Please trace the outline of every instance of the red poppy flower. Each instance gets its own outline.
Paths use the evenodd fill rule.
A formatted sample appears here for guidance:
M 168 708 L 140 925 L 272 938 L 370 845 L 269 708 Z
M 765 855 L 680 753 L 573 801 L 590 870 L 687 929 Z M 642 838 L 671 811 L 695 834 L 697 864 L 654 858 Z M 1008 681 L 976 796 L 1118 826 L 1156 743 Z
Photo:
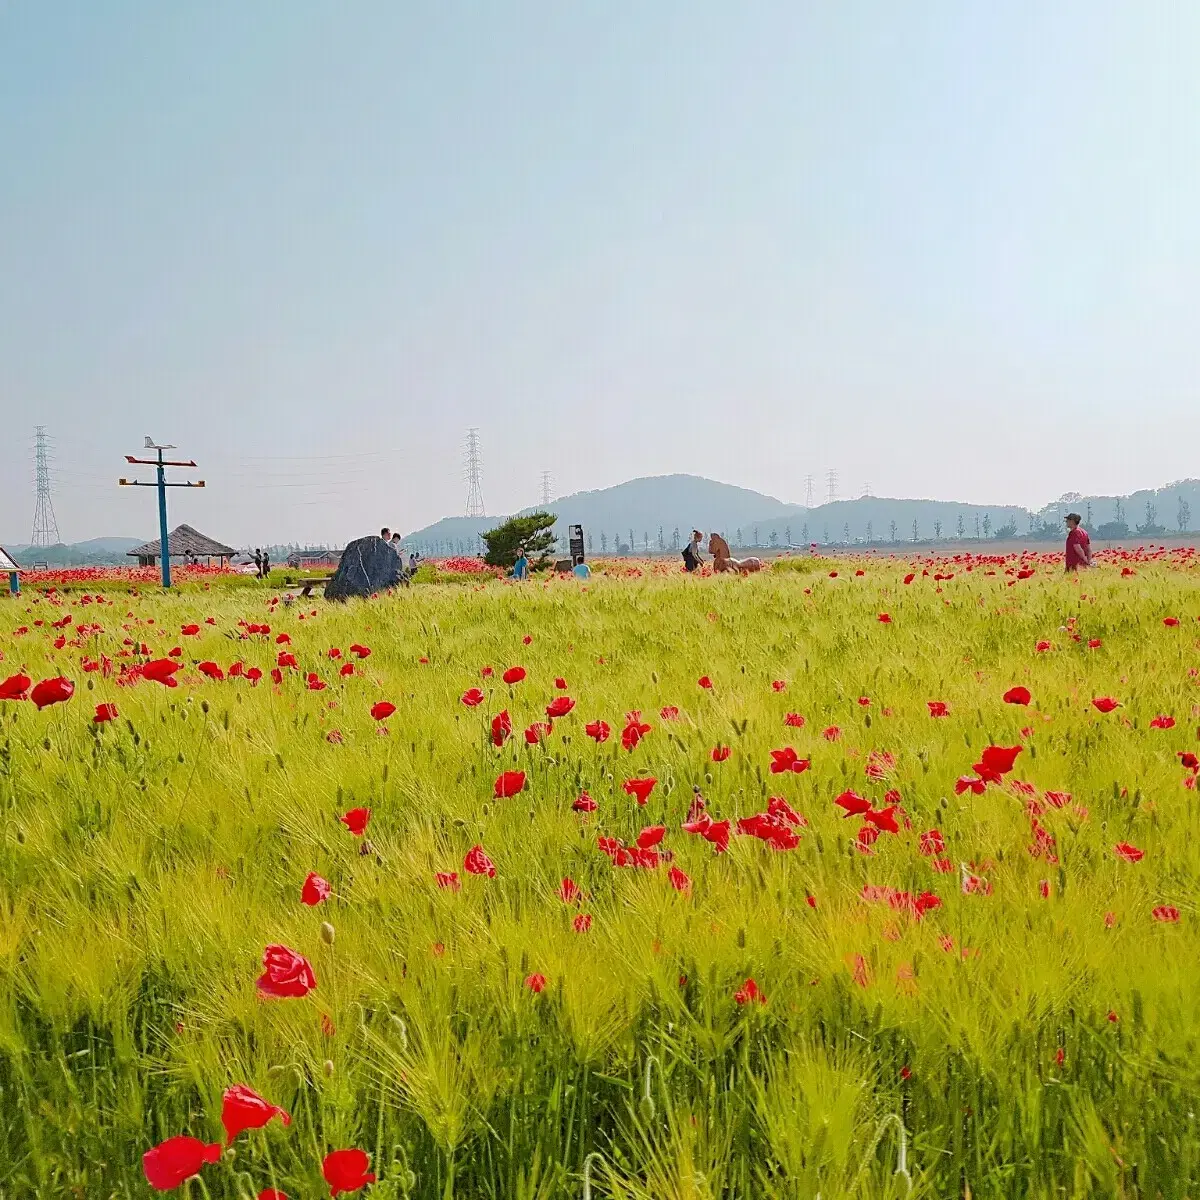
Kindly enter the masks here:
M 731 756 L 731 750 L 729 746 L 718 745 L 711 750 L 711 761 L 720 763 L 725 761 Z
M 1114 853 L 1119 857 L 1129 862 L 1137 862 L 1144 857 L 1144 851 L 1126 842 L 1121 842 L 1114 845 Z
M 370 807 L 357 807 L 348 811 L 338 819 L 355 836 L 362 836 L 370 819 L 371 811 Z
M 1036 651 L 1040 653 L 1048 651 L 1051 649 L 1051 643 L 1047 640 L 1041 640 L 1037 642 L 1035 647 Z
M 526 782 L 526 774 L 521 771 L 506 771 L 499 775 L 494 784 L 494 797 L 499 798 L 507 798 L 518 794 L 524 789 Z
M 529 990 L 535 994 L 539 994 L 545 989 L 547 982 L 545 976 L 539 973 L 533 973 L 526 977 L 525 981 L 525 985 Z
M 1059 791 L 1045 791 L 1044 796 L 1045 800 L 1053 807 L 1057 809 L 1061 809 L 1071 802 L 1072 794 Z
M 342 677 L 349 677 L 354 675 L 355 671 L 354 664 L 347 662 L 342 665 L 339 669 L 339 675 Z
M 32 681 L 30 677 L 22 673 L 16 673 L 0 683 L 0 700 L 25 700 Z
M 894 833 L 898 832 L 899 828 L 894 816 L 896 806 L 892 805 L 882 810 L 869 810 L 863 814 L 863 819 L 882 831 Z
M 636 844 L 640 849 L 647 850 L 658 846 L 662 841 L 666 832 L 666 827 L 662 825 L 655 825 L 643 829 L 637 836 Z
M 388 701 L 378 701 L 371 707 L 370 712 L 371 717 L 377 721 L 384 721 L 396 712 L 396 706 L 392 703 Z
M 822 731 L 822 736 L 828 741 L 833 742 L 839 740 L 841 736 L 841 731 L 839 727 L 835 726 L 831 726 Z
M 505 710 L 493 718 L 491 725 L 491 736 L 493 745 L 500 748 L 512 734 L 512 722 L 508 712 Z
M 306 958 L 287 947 L 279 944 L 271 944 L 265 948 L 263 958 L 264 972 L 255 983 L 261 996 L 283 998 L 304 996 L 318 984 L 310 964 Z
M 539 745 L 552 731 L 552 724 L 547 722 L 535 722 L 524 730 L 524 738 L 527 745 Z
M 587 793 L 583 792 L 572 804 L 573 811 L 586 813 L 596 811 L 598 806 L 595 800 Z
M 523 667 L 515 666 L 506 670 L 503 674 L 502 679 L 506 684 L 511 685 L 518 683 L 526 678 L 526 671 Z
M 1003 776 L 1012 770 L 1016 757 L 1021 751 L 1021 746 L 1005 747 L 990 745 L 983 750 L 980 763 L 973 764 L 973 768 L 985 782 L 1000 782 Z
M 1177 907 L 1169 905 L 1162 905 L 1152 909 L 1152 916 L 1155 920 L 1166 923 L 1177 923 L 1181 917 Z
M 664 706 L 660 711 L 660 718 L 665 721 L 672 721 L 678 719 L 679 715 L 679 709 L 675 706 Z
M 691 879 L 678 867 L 672 866 L 668 872 L 668 879 L 671 885 L 676 891 L 685 892 L 689 891 L 691 887 Z
M 485 875 L 491 878 L 496 876 L 496 868 L 480 845 L 475 845 L 468 852 L 464 859 L 464 868 L 468 873 L 476 875 Z
M 494 674 L 494 670 L 490 665 L 486 665 L 480 670 L 481 677 L 486 678 L 491 678 Z
M 911 584 L 915 578 L 915 573 L 909 573 L 904 576 L 902 583 L 907 586 Z
M 568 904 L 574 903 L 580 898 L 582 893 L 577 884 L 568 877 L 564 877 L 561 882 L 557 892 L 559 899 Z
M 315 873 L 310 871 L 307 875 L 302 887 L 301 902 L 307 906 L 315 906 L 328 898 L 331 893 L 331 886 L 328 881 Z
M 360 659 L 364 659 L 371 654 L 371 650 L 366 646 L 355 643 L 350 645 L 349 650 L 353 654 Z
M 621 787 L 627 794 L 635 797 L 639 806 L 644 806 L 655 786 L 657 781 L 655 777 L 626 779 Z
M 439 888 L 456 892 L 461 889 L 461 884 L 457 872 L 435 872 L 435 880 Z
M 291 644 L 291 637 L 285 632 L 280 632 L 275 639 L 276 644 L 282 645 Z
M 322 1167 L 323 1178 L 330 1185 L 331 1197 L 336 1198 L 340 1193 L 356 1191 L 367 1185 L 376 1181 L 376 1176 L 368 1171 L 369 1161 L 368 1155 L 360 1149 L 355 1148 L 334 1151 L 325 1156 Z
M 627 723 L 622 732 L 622 745 L 625 750 L 632 751 L 651 729 L 651 725 L 641 722 L 639 713 L 635 712 L 627 714 Z
M 879 614 L 877 618 L 879 623 L 890 624 L 892 619 L 888 613 L 884 612 Z
M 1087 647 L 1090 649 L 1099 649 L 1102 645 L 1102 640 L 1097 638 L 1088 640 Z
M 1183 752 L 1177 752 L 1177 756 L 1180 760 L 1182 766 L 1186 769 L 1191 770 L 1194 774 L 1200 771 L 1200 761 L 1194 753 L 1185 751 Z
M 788 773 L 802 773 L 810 768 L 810 759 L 801 759 L 791 746 L 782 749 L 769 751 L 772 759 L 769 771 L 773 774 Z
M 200 632 L 200 625 L 192 623 L 181 626 L 181 634 L 184 636 L 197 636 Z
M 276 1189 L 268 1187 L 261 1190 L 257 1197 L 257 1200 L 289 1200 L 287 1194 Z
M 1022 686 L 1014 686 L 1004 693 L 1003 697 L 1003 701 L 1008 704 L 1019 705 L 1028 705 L 1031 700 L 1031 694 L 1028 689 Z
M 175 1136 L 145 1152 L 142 1159 L 144 1174 L 150 1186 L 160 1191 L 172 1190 L 199 1173 L 204 1165 L 218 1162 L 222 1151 L 220 1143 L 206 1144 L 196 1138 L 185 1136 Z
M 256 667 L 251 667 L 246 670 L 246 678 L 254 687 L 262 676 L 262 672 L 260 668 Z M 167 680 L 168 686 L 174 686 L 174 680 Z
M 1156 729 L 1168 730 L 1174 727 L 1176 723 L 1174 717 L 1167 715 L 1157 715 L 1149 723 L 1149 728 Z
M 577 933 L 581 933 L 589 931 L 592 925 L 593 918 L 590 914 L 579 914 L 574 917 L 572 924 L 573 930 Z
M 297 661 L 294 654 L 284 650 L 277 655 L 277 667 L 282 668 L 292 669 L 297 667 Z
M 785 715 L 784 721 L 785 727 L 802 729 L 805 725 L 805 718 L 799 713 L 790 712 Z
M 1111 713 L 1120 703 L 1114 698 L 1110 697 L 1099 697 L 1092 700 L 1092 704 L 1097 710 L 1103 714 Z
M 851 790 L 847 790 L 836 797 L 834 803 L 845 811 L 846 816 L 853 816 L 869 812 L 872 806 L 869 800 L 856 794 Z
M 747 978 L 742 987 L 735 992 L 735 1002 L 741 1006 L 754 1003 L 765 1005 L 767 1001 L 765 996 L 761 991 L 753 978 Z
M 565 696 L 560 696 L 553 699 L 550 704 L 546 706 L 546 713 L 549 718 L 554 719 L 563 717 L 570 713 L 575 706 L 575 701 L 569 697 Z
M 215 662 L 209 661 L 205 661 L 198 664 L 197 668 L 199 672 L 207 677 L 216 681 L 220 681 L 224 679 L 224 673 L 220 667 Z
M 924 855 L 929 856 L 940 855 L 944 850 L 944 840 L 940 831 L 935 828 L 921 835 L 919 843 L 920 852 Z
M 710 678 L 706 675 L 698 679 L 698 685 L 700 688 L 708 690 L 713 688 L 713 684 Z
M 93 720 L 95 724 L 102 724 L 113 720 L 117 718 L 118 714 L 117 705 L 110 703 L 103 703 L 95 706 L 95 711 Z
M 949 715 L 949 710 L 946 702 L 936 701 L 928 701 L 927 705 L 929 712 L 931 718 L 941 718 Z
M 555 677 L 554 685 L 557 690 L 566 690 L 567 683 L 564 677 Z
M 610 727 L 607 722 L 600 720 L 596 720 L 585 725 L 585 731 L 586 735 L 592 738 L 598 743 L 602 743 L 608 739 L 610 735 Z
M 34 686 L 30 694 L 30 698 L 39 711 L 46 707 L 70 700 L 74 693 L 74 683 L 64 677 L 57 677 L 52 679 L 42 680 Z
M 977 795 L 983 794 L 986 789 L 986 781 L 982 778 L 963 775 L 956 780 L 954 790 L 956 795 L 961 795 L 968 790 Z
M 331 647 L 327 653 L 329 658 L 333 660 L 341 659 L 342 655 L 340 648 L 335 647 Z
M 871 702 L 869 697 L 864 696 L 860 696 L 857 701 L 858 705 L 862 707 L 869 707 Z
M 481 689 L 474 687 L 465 692 L 460 699 L 463 705 L 472 708 L 476 707 L 483 703 L 485 696 Z
M 223 1095 L 221 1120 L 227 1135 L 226 1145 L 231 1144 L 237 1135 L 244 1130 L 263 1128 L 273 1117 L 278 1116 L 285 1127 L 291 1123 L 291 1117 L 285 1110 L 268 1102 L 247 1086 L 239 1084 L 227 1088 Z
M 1180 623 L 1177 617 L 1165 617 L 1163 620 L 1163 625 L 1167 627 L 1177 627 Z
M 776 693 L 785 691 L 787 685 L 785 681 L 781 680 L 773 680 L 771 686 Z
M 531 644 L 533 639 L 531 635 L 525 634 L 522 639 L 523 644 L 527 646 Z

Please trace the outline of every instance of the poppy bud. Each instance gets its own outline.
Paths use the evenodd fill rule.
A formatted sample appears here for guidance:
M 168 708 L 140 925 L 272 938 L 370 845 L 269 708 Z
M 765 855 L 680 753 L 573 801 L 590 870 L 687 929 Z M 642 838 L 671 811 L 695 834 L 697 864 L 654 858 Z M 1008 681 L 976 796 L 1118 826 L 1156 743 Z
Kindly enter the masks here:
M 325 945 L 330 946 L 334 945 L 335 935 L 335 930 L 333 925 L 327 921 L 321 923 L 320 930 L 320 938 Z
M 323 1070 L 326 1078 L 332 1078 L 334 1071 L 334 1065 L 332 1061 L 327 1059 L 325 1060 Z

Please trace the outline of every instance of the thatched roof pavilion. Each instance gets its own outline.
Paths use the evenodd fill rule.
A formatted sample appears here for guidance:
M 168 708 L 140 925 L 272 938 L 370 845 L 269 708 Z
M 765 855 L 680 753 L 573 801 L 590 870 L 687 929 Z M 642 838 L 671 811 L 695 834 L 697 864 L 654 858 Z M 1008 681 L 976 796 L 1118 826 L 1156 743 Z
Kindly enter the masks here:
M 237 553 L 234 548 L 215 541 L 186 524 L 182 524 L 168 535 L 168 553 L 171 558 L 219 559 L 223 563 Z M 127 555 L 138 559 L 139 566 L 154 566 L 161 552 L 161 539 L 156 539 L 127 551 Z

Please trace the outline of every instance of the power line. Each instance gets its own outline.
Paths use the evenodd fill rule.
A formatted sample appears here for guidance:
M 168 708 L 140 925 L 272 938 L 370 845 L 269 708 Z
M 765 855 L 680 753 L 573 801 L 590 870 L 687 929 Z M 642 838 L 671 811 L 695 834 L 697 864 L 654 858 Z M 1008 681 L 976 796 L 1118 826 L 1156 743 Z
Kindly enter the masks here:
M 468 485 L 468 494 L 466 513 L 467 517 L 482 517 L 486 515 L 482 493 L 481 480 L 482 464 L 477 427 L 470 427 L 467 432 L 465 466 Z
M 52 503 L 49 461 L 51 456 L 45 427 L 40 425 L 35 427 L 36 447 L 35 453 L 36 467 L 36 500 L 31 543 L 32 547 L 47 548 L 61 541 Z

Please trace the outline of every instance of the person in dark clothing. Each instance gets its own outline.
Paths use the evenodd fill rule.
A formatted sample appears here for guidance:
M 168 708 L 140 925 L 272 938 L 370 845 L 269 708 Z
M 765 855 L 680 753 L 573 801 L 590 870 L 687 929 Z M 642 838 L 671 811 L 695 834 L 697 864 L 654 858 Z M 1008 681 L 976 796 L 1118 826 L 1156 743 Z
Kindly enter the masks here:
M 263 556 L 260 548 L 256 548 L 254 555 L 254 562 L 256 569 L 256 578 L 262 578 L 263 574 L 262 565 L 263 567 Z
M 697 530 L 693 530 L 691 539 L 685 547 L 682 553 L 686 571 L 690 573 L 696 571 L 703 563 L 700 547 L 703 539 L 703 534 Z
M 263 551 L 262 557 L 261 576 L 264 579 L 268 578 L 270 570 L 270 560 L 268 551 Z

